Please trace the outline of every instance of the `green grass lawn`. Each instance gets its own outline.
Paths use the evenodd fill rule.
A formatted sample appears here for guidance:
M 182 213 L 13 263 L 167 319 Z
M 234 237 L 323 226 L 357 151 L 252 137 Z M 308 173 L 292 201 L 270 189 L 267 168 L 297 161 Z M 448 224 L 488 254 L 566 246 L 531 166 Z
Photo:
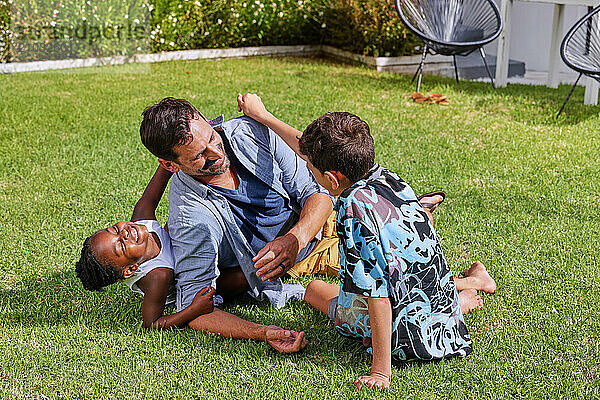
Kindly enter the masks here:
M 380 398 L 600 398 L 600 126 L 599 107 L 583 106 L 583 88 L 577 88 L 560 119 L 554 117 L 569 89 L 512 85 L 494 94 L 489 84 L 425 76 L 422 91 L 447 94 L 450 106 L 417 105 L 408 97 L 413 89 L 409 76 L 395 75 L 313 59 L 259 59 L 177 62 L 1 76 L 0 84 L 0 390 L 1 398 L 249 398 L 263 399 Z M 377 161 L 399 174 L 419 193 L 439 189 L 447 191 L 447 201 L 435 211 L 436 226 L 446 257 L 456 275 L 476 260 L 482 260 L 499 285 L 496 295 L 484 295 L 485 307 L 465 316 L 474 342 L 474 352 L 466 358 L 434 363 L 394 365 L 391 389 L 385 393 L 353 391 L 352 381 L 369 370 L 371 361 L 358 344 L 337 336 L 327 318 L 300 302 L 280 310 L 247 299 L 226 308 L 244 318 L 305 331 L 311 343 L 297 355 L 278 355 L 264 343 L 230 340 L 185 329 L 157 333 L 141 329 L 141 298 L 123 285 L 114 285 L 101 294 L 84 291 L 73 269 L 84 237 L 118 220 L 127 219 L 157 164 L 139 141 L 140 114 L 145 107 L 166 96 L 186 97 L 208 116 L 236 117 L 235 98 L 237 92 L 256 91 L 275 115 L 301 129 L 325 111 L 351 111 L 369 122 L 376 142 Z M 167 219 L 167 195 L 158 209 L 161 223 Z

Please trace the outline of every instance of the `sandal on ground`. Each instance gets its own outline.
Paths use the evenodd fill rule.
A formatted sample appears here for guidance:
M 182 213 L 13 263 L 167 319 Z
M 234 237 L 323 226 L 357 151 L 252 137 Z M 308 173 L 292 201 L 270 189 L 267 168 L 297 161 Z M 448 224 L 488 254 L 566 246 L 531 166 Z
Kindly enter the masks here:
M 427 193 L 420 196 L 418 198 L 419 201 L 422 206 L 423 207 L 427 209 L 431 212 L 433 212 L 437 207 L 440 204 L 444 201 L 446 195 L 444 191 L 432 191 L 434 192 Z M 435 204 L 421 201 L 423 199 L 430 197 L 437 196 L 437 195 L 441 196 L 442 200 Z

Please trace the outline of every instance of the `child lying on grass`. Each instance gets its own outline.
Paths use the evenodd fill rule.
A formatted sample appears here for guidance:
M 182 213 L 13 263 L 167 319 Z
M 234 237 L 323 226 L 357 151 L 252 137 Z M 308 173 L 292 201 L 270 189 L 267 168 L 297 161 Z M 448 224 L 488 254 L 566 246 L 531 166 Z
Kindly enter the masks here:
M 475 290 L 495 291 L 495 284 L 481 263 L 475 263 L 460 284 L 464 290 L 460 296 L 431 222 L 410 186 L 393 173 L 374 163 L 374 144 L 367 124 L 356 116 L 348 113 L 328 113 L 313 121 L 302 134 L 267 113 L 258 95 L 238 95 L 238 109 L 276 132 L 306 161 L 316 180 L 333 195 L 340 195 L 335 208 L 337 212 L 337 230 L 340 241 L 340 286 L 321 281 L 312 281 L 307 288 L 305 300 L 329 316 L 341 334 L 361 340 L 373 357 L 371 374 L 357 378 L 355 386 L 389 387 L 392 360 L 435 360 L 455 356 L 465 356 L 472 351 L 472 343 L 464 321 L 460 298 L 465 297 L 465 312 L 483 305 Z
M 84 287 L 89 290 L 99 290 L 122 279 L 133 291 L 144 295 L 142 309 L 143 327 L 148 328 L 166 328 L 174 326 L 181 327 L 200 315 L 211 312 L 213 308 L 214 289 L 210 287 L 205 288 L 196 295 L 193 302 L 188 308 L 171 315 L 163 315 L 165 305 L 174 302 L 174 293 L 173 278 L 174 262 L 169 235 L 156 220 L 155 211 L 170 177 L 171 173 L 159 167 L 143 195 L 137 203 L 132 216 L 132 222 L 121 221 L 88 237 L 84 242 L 80 259 L 76 264 L 76 272 Z
M 205 330 L 227 337 L 252 339 L 265 341 L 276 350 L 282 353 L 296 352 L 305 347 L 304 333 L 283 329 L 274 325 L 266 326 L 243 320 L 212 305 L 216 293 L 226 298 L 233 297 L 246 290 L 248 286 L 245 276 L 239 267 L 223 268 L 216 282 L 216 290 L 209 286 L 199 291 L 187 308 L 171 315 L 163 315 L 165 305 L 174 301 L 174 262 L 169 235 L 156 220 L 155 211 L 172 173 L 159 166 L 135 208 L 131 222 L 119 222 L 112 226 L 97 232 L 85 240 L 80 259 L 76 265 L 76 272 L 84 287 L 89 290 L 99 290 L 103 287 L 122 280 L 134 291 L 143 294 L 142 314 L 144 328 L 160 329 L 172 327 L 182 327 L 188 325 L 198 330 Z

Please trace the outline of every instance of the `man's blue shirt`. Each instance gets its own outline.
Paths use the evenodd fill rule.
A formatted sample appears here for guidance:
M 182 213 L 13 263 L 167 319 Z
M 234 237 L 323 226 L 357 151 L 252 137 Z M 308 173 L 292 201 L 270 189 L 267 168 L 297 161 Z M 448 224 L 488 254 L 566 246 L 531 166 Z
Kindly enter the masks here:
M 229 202 L 221 193 L 180 171 L 174 175 L 171 182 L 169 200 L 169 227 L 175 260 L 175 274 L 177 293 L 176 303 L 178 311 L 188 306 L 197 292 L 208 285 L 215 287 L 219 269 L 239 265 L 244 273 L 254 296 L 258 298 L 266 297 L 277 307 L 283 306 L 288 299 L 301 296 L 302 289 L 296 285 L 283 285 L 281 281 L 264 282 L 257 277 L 252 258 L 256 253 L 237 224 Z M 265 126 L 245 116 L 226 121 L 220 116 L 210 122 L 228 144 L 240 164 L 250 173 L 282 198 L 285 211 L 290 211 L 299 215 L 307 199 L 314 194 L 327 192 L 317 184 L 304 162 L 275 134 Z M 275 236 L 264 239 L 274 240 Z
M 229 145 L 228 141 L 224 138 L 224 148 L 239 179 L 238 189 L 234 190 L 208 184 L 211 189 L 224 196 L 227 200 L 237 225 L 254 253 L 258 253 L 264 246 L 274 238 L 285 234 L 298 220 L 298 216 L 288 205 L 288 201 L 278 193 L 255 176 L 240 163 Z M 312 250 L 317 240 L 313 239 L 305 248 L 299 251 L 296 262 L 303 260 Z

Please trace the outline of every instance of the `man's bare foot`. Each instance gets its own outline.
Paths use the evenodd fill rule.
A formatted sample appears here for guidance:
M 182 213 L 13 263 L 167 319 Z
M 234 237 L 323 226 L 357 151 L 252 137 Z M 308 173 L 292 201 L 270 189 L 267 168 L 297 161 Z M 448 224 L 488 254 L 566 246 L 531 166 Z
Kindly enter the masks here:
M 462 313 L 465 314 L 471 311 L 476 308 L 480 310 L 483 306 L 483 301 L 481 297 L 477 293 L 476 289 L 467 289 L 459 292 L 459 301 Z
M 466 269 L 463 273 L 464 275 L 470 283 L 469 287 L 474 289 L 483 291 L 487 293 L 493 293 L 496 291 L 497 287 L 496 283 L 491 277 L 482 263 L 478 261 L 475 261 L 470 268 Z

